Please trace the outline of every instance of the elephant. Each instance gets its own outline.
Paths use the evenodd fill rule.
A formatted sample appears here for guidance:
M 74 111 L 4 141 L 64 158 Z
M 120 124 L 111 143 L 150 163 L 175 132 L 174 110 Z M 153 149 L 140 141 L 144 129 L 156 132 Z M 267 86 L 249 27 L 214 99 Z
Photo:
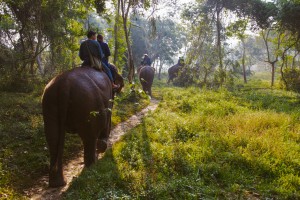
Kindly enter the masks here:
M 179 57 L 178 62 L 177 64 L 173 66 L 168 69 L 168 75 L 169 75 L 167 83 L 168 83 L 169 85 L 170 81 L 174 81 L 172 80 L 177 77 L 180 70 L 184 67 L 185 63 L 184 64 L 184 59 L 183 57 Z
M 152 96 L 152 92 L 151 88 L 152 86 L 155 73 L 155 69 L 153 67 L 149 66 L 143 66 L 138 70 L 140 83 L 141 83 L 143 90 L 151 96 Z
M 50 153 L 49 187 L 56 187 L 64 186 L 66 184 L 63 173 L 62 159 L 64 144 L 65 132 L 75 133 L 79 135 L 83 142 L 84 148 L 84 163 L 86 167 L 91 165 L 97 161 L 97 154 L 96 149 L 100 153 L 105 151 L 107 147 L 107 141 L 110 133 L 112 100 L 115 92 L 120 92 L 124 85 L 123 78 L 117 74 L 115 82 L 120 85 L 118 91 L 112 91 L 111 82 L 105 72 L 96 70 L 90 67 L 79 67 L 63 73 L 55 77 L 46 86 L 42 98 L 42 104 L 44 124 L 44 130 Z
M 169 84 L 170 82 L 171 81 L 178 76 L 178 73 L 180 69 L 181 67 L 183 67 L 178 64 L 177 64 L 173 66 L 168 69 L 168 75 L 169 75 L 167 83 Z

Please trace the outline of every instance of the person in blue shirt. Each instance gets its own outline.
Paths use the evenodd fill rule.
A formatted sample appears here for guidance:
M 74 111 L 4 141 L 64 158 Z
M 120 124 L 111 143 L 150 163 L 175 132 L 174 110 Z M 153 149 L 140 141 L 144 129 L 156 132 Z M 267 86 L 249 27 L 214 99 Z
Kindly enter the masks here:
M 112 86 L 114 90 L 120 86 L 114 84 L 111 70 L 108 67 L 104 62 L 103 59 L 104 59 L 104 55 L 101 48 L 100 44 L 96 41 L 96 32 L 92 31 L 89 31 L 87 35 L 88 38 L 89 39 L 81 43 L 79 53 L 80 59 L 83 61 L 82 66 L 91 66 L 91 64 L 89 52 L 96 58 L 100 60 L 105 71 L 112 83 Z
M 100 45 L 104 55 L 103 60 L 104 63 L 108 65 L 109 56 L 111 56 L 111 54 L 108 44 L 104 42 L 104 38 L 103 36 L 99 34 L 97 37 L 97 39 Z
M 109 56 L 111 56 L 111 53 L 108 45 L 105 41 L 104 43 L 104 39 L 103 35 L 99 34 L 97 37 L 97 39 L 100 45 L 104 55 L 103 59 L 102 59 L 105 65 L 111 70 L 113 77 L 115 77 L 115 73 L 114 75 L 115 72 L 116 74 L 115 69 L 109 62 Z

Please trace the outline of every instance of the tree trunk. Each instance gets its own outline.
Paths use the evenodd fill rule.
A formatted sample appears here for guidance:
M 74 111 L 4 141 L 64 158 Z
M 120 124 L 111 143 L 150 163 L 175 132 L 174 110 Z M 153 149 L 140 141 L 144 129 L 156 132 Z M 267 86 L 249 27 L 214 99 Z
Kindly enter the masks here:
M 244 39 L 242 39 L 243 51 L 243 55 L 242 60 L 243 72 L 244 82 L 246 85 L 247 81 L 246 68 L 245 64 L 246 50 Z
M 272 74 L 271 87 L 275 86 L 274 85 L 275 79 L 275 66 L 276 62 L 272 62 L 271 64 L 272 70 Z
M 203 81 L 205 85 L 207 84 L 208 72 L 209 71 L 205 68 L 204 80 Z
M 268 58 L 266 62 L 269 62 L 267 63 L 271 64 L 272 71 L 271 86 L 272 87 L 274 86 L 275 78 L 275 65 L 278 60 L 278 54 L 276 54 L 276 57 L 274 61 L 271 61 L 271 56 L 269 48 L 268 40 L 271 29 L 268 29 L 266 34 L 265 35 L 264 30 L 262 34 L 264 42 L 266 47 L 267 53 L 267 58 Z M 279 36 L 278 34 L 277 42 L 278 40 L 277 49 L 278 50 L 280 46 L 280 40 L 281 32 Z
M 128 78 L 129 83 L 132 83 L 134 79 L 135 70 L 134 67 L 132 51 L 129 36 L 129 32 L 127 27 L 128 13 L 129 15 L 130 8 L 133 2 L 132 1 L 128 1 L 127 4 L 127 6 L 125 0 L 120 0 L 122 14 L 124 33 L 125 31 L 125 36 L 127 47 L 128 57 L 127 59 L 129 71 L 128 75 L 127 79 Z
M 163 63 L 164 62 L 160 61 L 160 64 L 158 72 L 158 79 L 161 80 L 161 73 L 163 65 Z
M 127 46 L 128 54 L 128 65 L 129 69 L 128 78 L 129 83 L 132 83 L 134 79 L 134 70 L 135 72 L 133 60 L 132 51 L 130 43 L 129 37 L 126 20 L 125 22 L 123 18 L 123 23 L 124 27 L 125 37 Z
M 221 7 L 220 9 L 218 4 L 217 7 L 217 45 L 219 61 L 219 66 L 221 75 L 220 80 L 221 84 L 223 84 L 225 79 L 223 72 L 224 71 L 223 66 L 223 58 L 222 54 L 221 37 L 221 25 L 220 16 L 222 9 Z
M 296 49 L 294 56 L 293 55 L 292 68 L 295 69 L 296 65 L 296 59 L 299 53 Z
M 115 49 L 114 47 L 114 52 L 113 63 L 116 64 L 117 64 L 118 56 L 118 50 L 119 46 L 118 37 L 118 27 L 120 14 L 119 10 L 120 12 L 120 0 L 118 0 L 117 5 L 117 13 L 115 18 L 114 31 L 114 40 L 115 46 L 114 44 Z
M 37 64 L 38 64 L 38 68 L 40 75 L 44 76 L 44 68 L 42 64 L 40 55 L 39 54 L 36 58 Z

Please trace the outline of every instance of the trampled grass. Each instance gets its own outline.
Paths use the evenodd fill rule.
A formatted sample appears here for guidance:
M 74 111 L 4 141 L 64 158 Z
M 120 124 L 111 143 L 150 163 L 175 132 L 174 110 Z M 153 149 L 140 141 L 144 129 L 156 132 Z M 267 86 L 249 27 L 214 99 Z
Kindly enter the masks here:
M 49 159 L 47 146 L 44 134 L 41 104 L 41 90 L 29 94 L 23 93 L 14 93 L 0 92 L 0 176 L 0 199 L 26 199 L 24 191 L 33 186 L 34 182 L 40 177 L 48 173 Z M 112 121 L 113 126 L 120 122 L 125 120 L 133 114 L 149 104 L 149 99 L 139 98 L 138 94 L 128 93 L 129 88 L 126 88 L 124 93 L 115 100 Z M 82 143 L 80 139 L 77 135 L 67 134 L 65 142 L 64 155 L 65 162 L 75 157 L 82 148 Z
M 294 93 L 268 89 L 258 89 L 252 90 L 248 88 L 239 91 L 229 92 L 225 90 L 212 91 L 195 88 L 184 89 L 168 87 L 170 88 L 159 89 L 162 96 L 162 100 L 157 110 L 144 119 L 143 123 L 128 133 L 121 141 L 114 145 L 96 165 L 86 170 L 72 183 L 71 187 L 64 195 L 64 199 L 257 199 L 300 199 L 300 103 L 298 95 Z

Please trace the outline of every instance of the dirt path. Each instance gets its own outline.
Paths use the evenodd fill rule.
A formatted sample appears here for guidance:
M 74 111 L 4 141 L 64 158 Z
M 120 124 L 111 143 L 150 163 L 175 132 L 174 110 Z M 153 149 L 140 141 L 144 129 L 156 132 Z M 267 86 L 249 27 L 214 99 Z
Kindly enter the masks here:
M 60 199 L 61 194 L 68 189 L 72 180 L 78 176 L 81 172 L 84 166 L 83 163 L 83 152 L 81 152 L 78 157 L 68 163 L 64 168 L 64 173 L 67 184 L 66 186 L 59 188 L 48 188 L 48 176 L 43 177 L 38 181 L 38 185 L 24 193 L 33 200 L 56 200 Z M 157 100 L 152 99 L 150 105 L 138 113 L 130 117 L 128 120 L 117 125 L 111 132 L 109 140 L 109 148 L 111 148 L 113 144 L 119 140 L 123 135 L 131 129 L 140 124 L 142 119 L 149 111 L 153 111 L 157 108 L 158 104 Z M 102 155 L 99 155 L 100 160 Z

